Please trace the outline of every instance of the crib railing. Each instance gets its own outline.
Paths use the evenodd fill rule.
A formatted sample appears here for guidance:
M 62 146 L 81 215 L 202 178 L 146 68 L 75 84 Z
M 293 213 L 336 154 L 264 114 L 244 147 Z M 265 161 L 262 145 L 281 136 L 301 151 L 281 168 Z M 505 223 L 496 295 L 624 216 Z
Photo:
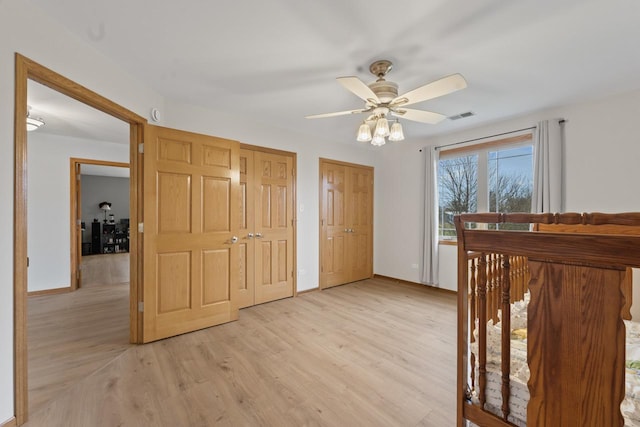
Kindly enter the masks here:
M 458 383 L 457 426 L 462 427 L 467 419 L 478 425 L 510 427 L 523 418 L 510 414 L 510 407 L 520 402 L 511 402 L 511 304 L 522 300 L 530 286 L 532 296 L 527 308 L 528 319 L 539 319 L 527 325 L 527 361 L 530 372 L 526 420 L 528 425 L 548 425 L 548 420 L 576 421 L 570 425 L 623 425 L 619 404 L 624 396 L 624 350 L 624 324 L 618 319 L 630 317 L 631 287 L 631 267 L 638 268 L 637 240 L 626 236 L 640 234 L 640 213 L 622 214 L 570 214 L 464 214 L 455 218 L 458 237 Z M 465 223 L 534 223 L 534 232 L 508 232 L 466 229 Z M 501 321 L 498 348 L 502 351 L 499 355 L 487 347 L 499 338 L 488 327 L 490 319 L 494 324 Z M 599 349 L 587 358 L 575 358 L 576 348 Z M 494 381 L 494 359 L 501 379 L 501 385 Z M 625 227 L 621 231 L 600 228 L 608 224 Z M 576 393 L 565 394 L 564 384 L 571 384 Z M 598 405 L 583 405 L 588 400 L 598 401 Z M 553 229 L 541 229 L 543 225 L 554 225 Z M 584 371 L 598 374 L 584 376 Z M 508 253 L 520 253 L 515 258 Z M 556 325 L 562 326 L 560 335 Z
M 524 299 L 529 279 L 529 271 L 526 257 L 502 254 L 477 252 L 469 254 L 469 300 L 471 341 L 475 343 L 476 327 L 477 320 L 478 352 L 477 356 L 478 378 L 477 388 L 475 383 L 476 355 L 472 351 L 470 355 L 471 375 L 471 391 L 475 391 L 481 407 L 485 406 L 487 381 L 486 375 L 487 353 L 487 324 L 490 319 L 495 324 L 501 321 L 501 372 L 502 418 L 506 421 L 510 415 L 509 401 L 510 397 L 511 323 L 511 304 Z
M 475 342 L 474 332 L 478 311 L 478 282 L 480 273 L 483 272 L 485 283 L 485 296 L 487 320 L 492 320 L 495 325 L 500 319 L 499 314 L 502 310 L 505 287 L 505 283 L 509 283 L 508 294 L 510 303 L 522 301 L 528 289 L 529 271 L 526 256 L 504 255 L 492 253 L 486 254 L 478 252 L 469 253 L 469 302 L 471 325 L 471 342 Z

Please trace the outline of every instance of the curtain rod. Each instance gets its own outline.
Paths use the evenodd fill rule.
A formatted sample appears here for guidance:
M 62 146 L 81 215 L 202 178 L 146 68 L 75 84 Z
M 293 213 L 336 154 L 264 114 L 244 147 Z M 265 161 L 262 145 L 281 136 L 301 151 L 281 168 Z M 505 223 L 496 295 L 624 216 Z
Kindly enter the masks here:
M 473 142 L 484 139 L 491 138 L 529 130 L 534 130 L 537 126 L 531 126 L 533 127 L 524 128 L 520 129 L 487 136 L 471 139 L 463 141 L 447 144 L 435 147 L 435 149 L 439 149 L 452 146 Z M 558 123 L 563 124 L 566 120 L 562 119 Z

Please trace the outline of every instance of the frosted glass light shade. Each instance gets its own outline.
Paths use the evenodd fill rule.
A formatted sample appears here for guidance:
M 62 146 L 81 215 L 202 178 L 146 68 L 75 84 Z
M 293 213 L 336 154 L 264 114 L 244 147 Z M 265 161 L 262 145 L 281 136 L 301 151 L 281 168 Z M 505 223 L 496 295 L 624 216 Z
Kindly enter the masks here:
M 375 135 L 383 137 L 387 137 L 390 133 L 387 119 L 383 117 L 382 117 L 377 120 L 377 122 L 375 130 Z
M 402 127 L 400 123 L 396 121 L 392 124 L 390 132 L 389 139 L 391 141 L 400 141 L 404 140 L 404 136 Z
M 372 137 L 370 127 L 365 123 L 363 123 L 359 128 L 357 136 L 357 141 L 362 142 L 366 142 L 371 141 Z
M 371 144 L 375 146 L 381 146 L 385 144 L 385 139 L 384 137 L 379 135 L 375 135 L 371 141 Z

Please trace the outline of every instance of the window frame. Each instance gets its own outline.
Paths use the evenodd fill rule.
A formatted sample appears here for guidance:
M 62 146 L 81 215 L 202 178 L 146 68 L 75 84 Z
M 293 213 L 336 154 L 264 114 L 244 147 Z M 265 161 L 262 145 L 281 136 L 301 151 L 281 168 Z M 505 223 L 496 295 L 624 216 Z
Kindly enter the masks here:
M 488 164 L 489 157 L 488 153 L 492 151 L 516 148 L 534 145 L 532 132 L 528 132 L 513 136 L 487 141 L 480 143 L 465 145 L 448 149 L 444 147 L 440 150 L 438 161 L 460 157 L 473 155 L 477 155 L 477 175 L 478 185 L 476 205 L 476 212 L 489 212 L 490 198 L 489 168 Z M 438 242 L 442 245 L 457 245 L 457 236 L 440 236 L 440 227 L 438 227 Z M 439 170 L 437 175 L 439 187 Z M 438 197 L 438 205 L 440 202 L 440 197 Z M 532 152 L 532 156 L 536 155 Z

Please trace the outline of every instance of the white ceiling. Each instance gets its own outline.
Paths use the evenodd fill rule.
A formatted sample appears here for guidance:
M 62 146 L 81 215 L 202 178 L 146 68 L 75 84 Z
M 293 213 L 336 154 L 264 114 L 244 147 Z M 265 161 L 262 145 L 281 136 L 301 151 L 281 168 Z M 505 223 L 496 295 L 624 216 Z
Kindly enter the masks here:
M 27 96 L 30 109 L 29 113 L 32 117 L 44 119 L 45 125 L 33 132 L 48 133 L 63 136 L 70 136 L 90 140 L 97 140 L 124 144 L 128 144 L 130 139 L 130 129 L 129 124 L 100 111 L 49 88 L 39 83 L 29 80 L 27 88 Z
M 368 83 L 374 80 L 367 68 L 374 59 L 390 59 L 395 65 L 387 79 L 399 83 L 400 94 L 451 73 L 462 73 L 468 81 L 467 89 L 411 107 L 439 112 L 449 116 L 472 110 L 477 116 L 433 125 L 404 122 L 407 141 L 417 141 L 430 135 L 452 131 L 534 111 L 574 103 L 640 88 L 640 57 L 637 46 L 640 39 L 640 1 L 630 0 L 556 1 L 462 0 L 326 0 L 216 1 L 194 0 L 145 2 L 139 1 L 29 0 L 73 32 L 169 99 L 245 116 L 249 121 L 264 121 L 307 134 L 321 133 L 333 141 L 355 142 L 355 132 L 362 117 L 347 116 L 314 120 L 303 119 L 305 115 L 361 108 L 364 103 L 335 82 L 335 77 L 355 75 Z

